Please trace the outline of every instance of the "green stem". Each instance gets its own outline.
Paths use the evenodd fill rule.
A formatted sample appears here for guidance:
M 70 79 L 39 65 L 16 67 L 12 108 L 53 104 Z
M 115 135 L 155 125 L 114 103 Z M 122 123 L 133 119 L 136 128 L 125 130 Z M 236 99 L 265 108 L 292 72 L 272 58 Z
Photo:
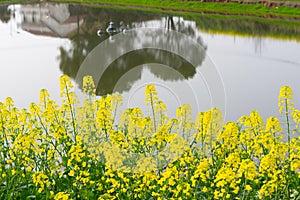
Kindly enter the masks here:
M 69 94 L 68 88 L 66 83 L 65 83 L 66 85 L 65 90 L 66 88 L 66 93 L 68 101 L 68 106 L 69 104 L 72 120 L 72 124 L 74 133 L 73 135 L 75 143 L 76 144 L 77 144 L 76 137 L 77 134 L 76 133 L 75 118 L 72 105 Z
M 246 192 L 246 188 L 245 187 L 246 187 L 247 179 L 245 178 L 244 184 L 244 189 L 242 199 L 243 200 L 245 199 Z
M 287 188 L 287 195 L 289 200 L 290 196 L 290 185 L 289 180 L 291 177 L 291 173 L 290 156 L 290 139 L 291 141 L 290 132 L 290 127 L 289 116 L 288 103 L 286 98 L 285 101 L 285 115 L 287 124 L 288 138 L 288 171 Z
M 155 114 L 153 101 L 152 94 L 150 91 L 150 99 L 152 111 L 153 119 L 154 130 L 156 133 L 157 128 L 156 130 L 156 123 Z
M 114 124 L 117 112 L 117 110 L 119 103 L 117 102 L 115 106 L 114 115 L 113 114 L 113 119 L 112 123 Z

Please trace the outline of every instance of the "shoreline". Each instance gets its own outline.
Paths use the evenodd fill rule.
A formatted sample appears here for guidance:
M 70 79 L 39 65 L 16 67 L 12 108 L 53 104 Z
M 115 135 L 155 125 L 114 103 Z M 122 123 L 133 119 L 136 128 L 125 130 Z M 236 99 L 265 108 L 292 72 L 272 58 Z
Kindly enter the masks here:
M 122 6 L 118 4 L 94 3 L 89 3 L 85 2 L 81 3 L 77 3 L 71 2 L 70 5 L 77 6 L 84 6 L 94 8 L 112 9 L 123 10 L 129 10 L 142 12 L 146 12 L 160 14 L 168 16 L 181 16 L 187 19 L 194 20 L 202 31 L 216 34 L 220 34 L 231 35 L 235 32 L 235 35 L 244 36 L 254 35 L 256 37 L 264 37 L 281 39 L 286 40 L 291 40 L 295 41 L 300 42 L 299 33 L 300 35 L 300 19 L 296 18 L 280 17 L 270 15 L 262 16 L 253 16 L 246 13 L 242 15 L 232 14 L 221 14 L 216 12 L 212 13 L 206 12 L 187 12 L 183 10 L 175 11 L 171 9 L 167 10 L 167 9 L 160 10 L 147 7 L 128 6 Z M 57 2 L 50 1 L 42 2 L 41 5 L 47 3 L 45 4 L 68 3 L 65 1 L 55 1 Z M 37 4 L 32 2 L 26 4 Z M 0 4 L 1 6 L 6 4 Z
M 0 5 L 20 3 L 18 4 L 43 3 L 76 3 L 93 6 L 118 7 L 124 7 L 133 9 L 153 11 L 168 12 L 177 13 L 206 14 L 230 16 L 239 16 L 256 17 L 268 19 L 268 18 L 281 20 L 298 21 L 300 22 L 300 1 L 291 1 L 287 2 L 277 1 L 260 1 L 226 0 L 213 0 L 191 1 L 192 2 L 183 1 L 161 0 L 162 1 L 152 0 L 114 0 L 84 0 L 86 1 L 78 0 L 52 0 L 48 1 L 42 0 L 43 1 L 34 0 L 24 1 L 18 0 L 10 1 L 0 0 Z

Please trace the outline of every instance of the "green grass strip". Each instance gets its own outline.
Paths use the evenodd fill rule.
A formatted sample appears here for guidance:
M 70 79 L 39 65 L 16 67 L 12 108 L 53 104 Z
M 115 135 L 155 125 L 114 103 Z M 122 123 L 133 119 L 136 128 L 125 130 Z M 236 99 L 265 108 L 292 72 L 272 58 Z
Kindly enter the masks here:
M 268 16 L 287 17 L 300 18 L 300 9 L 287 6 L 281 6 L 277 8 L 269 8 L 261 4 L 250 4 L 228 3 L 206 3 L 199 1 L 193 1 L 171 0 L 51 0 L 57 2 L 66 2 L 89 3 L 95 3 L 116 5 L 136 7 L 142 7 L 150 9 L 161 10 L 168 10 L 178 12 L 200 12 L 219 13 L 235 15 L 243 15 Z M 10 1 L 4 0 L 0 0 L 0 2 L 5 3 L 26 3 L 41 2 L 36 0 L 16 0 Z M 293 0 L 293 2 L 300 2 L 300 0 Z

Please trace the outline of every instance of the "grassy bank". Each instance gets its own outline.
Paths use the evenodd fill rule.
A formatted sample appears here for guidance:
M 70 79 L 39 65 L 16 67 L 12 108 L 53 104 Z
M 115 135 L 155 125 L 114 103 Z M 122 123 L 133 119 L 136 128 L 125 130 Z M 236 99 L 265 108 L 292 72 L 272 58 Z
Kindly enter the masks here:
M 129 17 L 128 13 L 134 12 L 140 16 L 151 16 L 154 18 L 158 16 L 162 17 L 167 16 L 178 16 L 182 17 L 186 20 L 195 21 L 198 28 L 202 31 L 211 33 L 222 34 L 231 34 L 235 35 L 244 36 L 265 37 L 300 41 L 299 34 L 300 36 L 300 20 L 291 19 L 287 18 L 286 19 L 278 18 L 267 17 L 253 16 L 242 16 L 215 14 L 207 14 L 184 12 L 176 13 L 164 10 L 158 13 L 157 10 L 148 10 L 144 8 L 140 8 L 139 11 L 132 7 L 117 6 L 107 5 L 104 6 L 99 4 L 94 5 L 90 4 L 86 7 L 98 8 L 91 13 L 86 13 L 85 16 L 89 18 L 92 18 L 92 22 L 96 21 L 100 16 L 100 20 L 106 17 L 102 16 L 102 12 L 107 14 L 109 8 L 112 16 L 115 11 L 122 18 L 126 16 Z M 119 23 L 120 19 L 114 18 L 115 23 Z M 146 20 L 150 20 L 152 17 L 145 19 Z M 89 27 L 93 26 L 89 23 Z M 98 17 L 92 17 L 97 15 Z
M 257 15 L 261 16 L 272 15 L 282 17 L 300 17 L 300 9 L 284 6 L 276 8 L 268 8 L 262 4 L 252 5 L 233 3 L 204 3 L 197 1 L 185 2 L 177 0 L 176 1 L 170 0 L 166 0 L 162 1 L 158 0 L 150 0 L 152 1 L 146 0 L 88 0 L 84 1 L 80 0 L 58 0 L 61 2 L 76 2 L 97 3 L 119 5 L 125 6 L 144 7 L 151 9 L 167 10 L 171 11 L 182 12 L 196 12 L 203 13 L 201 12 L 214 13 L 220 13 L 236 15 Z
M 143 0 L 139 1 L 135 0 L 117 0 L 113 1 L 109 0 L 95 0 L 91 1 L 87 0 L 87 5 L 94 7 L 98 7 L 115 8 L 125 10 L 135 9 L 137 8 L 142 11 L 159 12 L 164 15 L 179 15 L 187 19 L 193 20 L 197 23 L 197 27 L 203 31 L 213 33 L 231 34 L 245 36 L 253 35 L 261 37 L 267 37 L 291 40 L 290 39 L 299 41 L 300 13 L 300 9 L 285 7 L 281 7 L 272 9 L 268 8 L 263 5 L 250 5 L 231 3 L 203 3 L 194 1 L 189 2 L 165 0 L 161 2 L 154 0 L 153 1 Z M 73 3 L 75 1 L 80 2 L 80 0 L 72 0 Z M 299 0 L 294 0 L 294 2 L 300 2 Z
M 159 0 L 51 0 L 57 2 L 71 2 L 99 4 L 113 5 L 126 6 L 128 7 L 143 8 L 158 10 L 166 10 L 178 12 L 196 12 L 200 13 L 204 12 L 213 13 L 219 13 L 235 15 L 245 15 L 266 16 L 289 17 L 295 17 L 300 18 L 300 9 L 287 6 L 281 6 L 273 8 L 269 8 L 262 4 L 253 4 L 227 3 L 205 3 L 198 1 L 165 0 L 161 1 Z M 24 1 L 18 0 L 9 1 L 5 0 L 0 0 L 0 2 L 5 3 L 26 3 L 41 2 L 34 0 L 28 0 Z M 299 0 L 293 0 L 293 2 L 300 2 Z
M 194 20 L 201 31 L 210 33 L 215 34 L 223 34 L 239 36 L 264 37 L 270 38 L 274 38 L 286 40 L 294 40 L 299 41 L 300 28 L 300 22 L 292 21 L 285 21 L 273 19 L 268 19 L 252 17 L 226 16 L 216 15 L 203 15 L 190 18 Z

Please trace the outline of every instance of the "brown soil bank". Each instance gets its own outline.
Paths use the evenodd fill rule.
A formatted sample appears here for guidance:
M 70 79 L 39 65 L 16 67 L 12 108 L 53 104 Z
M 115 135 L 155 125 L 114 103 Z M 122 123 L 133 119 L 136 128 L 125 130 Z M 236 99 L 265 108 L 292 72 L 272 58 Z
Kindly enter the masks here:
M 229 2 L 233 3 L 246 4 L 262 4 L 269 8 L 275 8 L 281 6 L 287 6 L 295 8 L 300 8 L 300 2 L 296 2 L 282 1 L 261 1 L 263 0 L 257 1 L 252 1 L 234 0 L 199 0 L 202 2 L 213 2 L 218 3 L 216 2 L 225 3 Z

